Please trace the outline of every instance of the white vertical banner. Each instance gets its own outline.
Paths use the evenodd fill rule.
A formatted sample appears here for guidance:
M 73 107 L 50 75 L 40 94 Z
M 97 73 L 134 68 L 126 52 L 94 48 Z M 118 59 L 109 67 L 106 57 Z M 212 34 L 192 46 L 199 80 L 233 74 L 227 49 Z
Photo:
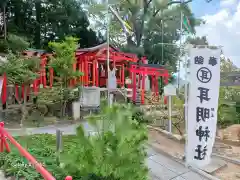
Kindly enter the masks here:
M 2 93 L 3 81 L 4 81 L 3 77 L 0 77 L 0 96 Z
M 214 144 L 216 132 L 217 120 L 218 103 L 220 83 L 220 55 L 221 51 L 220 49 L 198 48 L 193 48 L 193 46 L 190 50 L 190 70 L 189 81 L 190 85 L 189 89 L 188 112 L 187 132 L 186 159 L 186 164 L 200 168 L 205 166 L 209 164 L 211 160 L 212 149 Z

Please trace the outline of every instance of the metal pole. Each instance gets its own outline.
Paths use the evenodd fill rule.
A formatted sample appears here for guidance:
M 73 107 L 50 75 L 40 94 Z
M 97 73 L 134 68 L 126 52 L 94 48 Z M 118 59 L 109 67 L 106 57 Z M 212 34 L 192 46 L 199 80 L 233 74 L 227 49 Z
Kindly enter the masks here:
M 109 68 L 110 62 L 110 56 L 109 51 L 110 39 L 109 41 L 110 35 L 109 31 L 110 21 L 110 16 L 109 9 L 108 0 L 106 1 L 107 11 L 107 61 L 108 77 L 108 86 L 107 90 L 108 94 L 107 97 L 108 95 L 108 105 L 111 106 L 110 91 L 109 87 L 110 67 Z
M 56 149 L 57 153 L 60 153 L 62 150 L 62 132 L 58 129 L 56 129 Z
M 182 55 L 182 35 L 183 25 L 182 27 L 183 21 L 183 13 L 181 8 L 181 16 L 180 14 L 181 17 L 180 24 L 181 22 L 180 27 L 180 56 L 178 64 L 178 91 L 180 91 L 180 59 Z M 181 0 L 181 6 L 183 2 L 182 1 L 184 0 Z
M 161 27 L 162 25 L 161 32 L 162 36 L 161 36 L 162 50 L 161 48 L 162 53 L 161 51 L 162 54 L 161 59 L 161 65 L 163 65 L 163 45 L 164 47 L 163 41 L 163 37 L 164 29 L 163 31 L 164 26 L 163 21 L 163 16 L 162 16 L 163 12 L 162 14 L 163 11 L 161 11 L 161 19 L 162 17 L 161 21 Z
M 169 133 L 172 133 L 172 100 L 171 96 L 168 96 L 168 105 L 169 119 L 169 125 L 168 123 L 169 129 Z
M 187 82 L 188 74 L 188 68 L 190 68 L 186 65 L 188 65 L 188 53 L 189 49 L 187 47 L 186 50 L 188 52 L 185 52 L 185 87 L 184 91 L 185 89 L 184 93 L 185 101 L 184 106 L 185 122 L 185 130 L 186 134 L 185 141 L 185 158 L 186 160 L 187 152 L 187 147 L 188 141 L 187 137 L 188 123 L 188 80 Z M 186 162 L 185 166 L 186 164 L 186 168 L 188 166 Z
M 161 61 L 161 65 L 163 65 L 163 45 L 164 47 L 163 40 L 163 32 L 164 34 L 163 27 L 163 20 L 161 20 L 162 30 L 161 34 L 162 32 L 161 42 L 162 40 L 162 47 L 161 52 L 162 50 L 161 54 L 162 52 Z
M 58 164 L 60 163 L 60 153 L 62 150 L 62 133 L 58 128 L 56 131 L 56 155 L 57 155 L 56 159 Z
M 162 47 L 161 52 L 162 50 L 161 55 L 161 61 L 160 65 L 163 65 L 163 49 L 164 45 L 163 40 L 163 32 L 164 34 L 163 27 L 164 29 L 163 24 L 163 18 L 161 21 L 162 30 L 161 28 L 162 32 L 161 31 L 162 34 L 162 36 L 161 39 L 162 37 L 161 41 Z M 162 90 L 163 84 L 163 79 L 161 76 L 160 81 L 161 79 L 160 84 L 161 82 L 160 86 Z M 161 12 L 161 17 L 162 15 L 162 10 Z

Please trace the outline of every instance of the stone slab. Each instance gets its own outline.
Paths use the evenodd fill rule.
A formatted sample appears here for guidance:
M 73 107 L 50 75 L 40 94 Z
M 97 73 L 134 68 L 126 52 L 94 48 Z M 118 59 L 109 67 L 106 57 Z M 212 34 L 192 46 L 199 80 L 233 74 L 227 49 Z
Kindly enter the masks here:
M 180 176 L 178 176 L 172 179 L 170 180 L 186 180 L 186 179 Z
M 172 160 L 165 156 L 160 154 L 156 154 L 158 155 L 155 155 L 148 158 L 160 164 L 173 172 L 177 174 L 181 174 L 189 171 L 189 169 L 188 169 L 181 164 L 177 162 Z
M 190 171 L 182 175 L 181 176 L 181 177 L 187 180 L 207 180 L 209 179 L 202 177 L 204 176 L 201 176 L 198 174 L 194 172 Z
M 211 174 L 217 170 L 226 166 L 227 165 L 226 161 L 220 159 L 212 158 L 212 159 L 211 163 L 203 168 L 200 169 L 202 170 L 210 174 Z
M 178 175 L 165 167 L 161 165 L 156 162 L 152 161 L 151 159 L 147 159 L 147 163 L 149 168 L 150 174 L 154 174 L 154 176 L 161 180 L 169 180 Z

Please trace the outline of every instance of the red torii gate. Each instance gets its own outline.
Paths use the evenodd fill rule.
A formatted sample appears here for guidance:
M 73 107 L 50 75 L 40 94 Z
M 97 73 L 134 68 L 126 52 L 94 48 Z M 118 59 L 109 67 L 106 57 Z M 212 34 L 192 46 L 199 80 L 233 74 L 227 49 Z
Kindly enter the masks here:
M 127 69 L 130 73 L 130 77 L 132 81 L 131 89 L 133 87 L 133 102 L 136 98 L 136 74 L 139 74 L 142 78 L 142 80 L 139 86 L 142 82 L 142 86 L 143 90 L 145 86 L 145 75 L 148 75 L 152 77 L 152 90 L 157 96 L 158 92 L 158 82 L 157 77 L 164 77 L 164 83 L 167 84 L 169 76 L 168 71 L 164 67 L 160 66 L 153 65 L 147 64 L 146 56 L 141 59 L 142 65 L 135 64 L 138 62 L 138 57 L 134 54 L 120 52 L 120 50 L 110 45 L 109 50 L 109 54 L 110 62 L 113 62 L 115 66 L 118 69 L 116 73 L 117 77 L 117 84 L 121 87 L 125 87 L 125 72 Z M 86 86 L 106 86 L 107 74 L 107 54 L 108 46 L 106 42 L 102 44 L 92 48 L 78 49 L 76 52 L 76 63 L 73 64 L 73 71 L 80 71 L 84 73 L 84 75 L 78 79 L 74 79 L 70 81 L 70 86 L 76 84 L 77 80 Z M 35 56 L 41 58 L 41 68 L 39 73 L 40 77 L 33 82 L 33 92 L 37 94 L 40 84 L 42 84 L 44 88 L 49 87 L 51 88 L 53 84 L 53 79 L 54 73 L 53 68 L 49 68 L 49 77 L 47 78 L 46 70 L 46 66 L 48 62 L 48 57 L 54 54 L 44 52 L 46 51 L 33 50 L 27 50 L 23 52 L 23 55 L 30 57 Z M 6 87 L 7 83 L 7 78 L 4 74 L 3 79 L 2 102 L 4 105 L 7 99 Z M 16 98 L 19 99 L 18 90 L 19 92 L 18 85 L 15 86 Z M 141 98 L 144 104 L 144 91 L 142 91 Z M 23 92 L 24 88 L 22 85 L 22 92 Z M 22 93 L 22 99 L 25 94 Z M 129 68 L 124 67 L 129 65 Z
M 74 69 L 78 69 L 79 71 L 84 72 L 84 76 L 80 77 L 80 81 L 86 86 L 92 85 L 93 86 L 100 86 L 98 87 L 106 86 L 107 74 L 107 69 L 108 69 L 106 64 L 107 60 L 107 53 L 108 47 L 107 43 L 103 43 L 103 44 L 96 46 L 92 48 L 78 49 L 76 52 L 77 63 Z M 125 66 L 130 62 L 137 62 L 138 59 L 136 55 L 134 54 L 120 52 L 120 50 L 110 45 L 109 50 L 109 59 L 111 63 L 112 61 L 117 69 L 116 76 L 117 74 L 117 84 L 122 87 L 125 83 Z
M 45 89 L 48 85 L 51 88 L 53 84 L 53 68 L 49 68 L 49 82 L 47 82 L 46 69 L 46 68 L 48 61 L 48 57 L 53 55 L 50 53 L 46 53 L 46 51 L 42 50 L 28 49 L 24 51 L 23 51 L 22 55 L 28 57 L 36 57 L 40 58 L 40 65 L 39 78 L 33 81 L 32 88 L 33 91 L 35 95 L 37 94 L 39 90 L 39 86 L 42 84 Z M 1 93 L 2 104 L 5 104 L 7 100 L 7 78 L 6 74 L 3 74 L 2 78 L 3 80 L 2 95 Z M 19 100 L 24 98 L 24 89 L 27 88 L 23 86 L 25 85 L 18 84 L 20 85 L 15 84 L 15 97 L 19 102 Z M 27 92 L 27 96 L 28 96 L 30 91 L 30 87 L 28 87 Z M 19 94 L 19 86 L 21 87 L 21 94 Z
M 168 84 L 169 74 L 167 69 L 166 69 L 162 66 L 155 64 L 141 64 L 133 63 L 135 64 L 131 64 L 129 69 L 130 73 L 130 78 L 132 81 L 132 82 L 129 86 L 129 88 L 132 88 L 133 92 L 132 101 L 135 102 L 136 102 L 136 98 L 137 88 L 138 90 L 141 86 L 141 104 L 144 104 L 145 82 L 145 76 L 147 75 L 151 77 L 152 81 L 152 91 L 156 97 L 157 96 L 159 95 L 158 77 L 162 77 L 163 79 L 164 84 Z M 143 63 L 147 61 L 146 60 L 144 57 L 142 60 Z M 139 80 L 137 83 L 137 74 L 139 76 Z

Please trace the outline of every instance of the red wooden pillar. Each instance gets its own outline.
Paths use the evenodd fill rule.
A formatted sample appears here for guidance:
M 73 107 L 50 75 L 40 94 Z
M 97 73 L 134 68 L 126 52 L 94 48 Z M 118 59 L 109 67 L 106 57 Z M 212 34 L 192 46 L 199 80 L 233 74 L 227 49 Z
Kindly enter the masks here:
M 96 86 L 96 60 L 93 60 L 93 64 L 92 68 L 93 66 L 92 71 L 92 86 Z
M 34 94 L 36 97 L 37 93 L 37 79 L 33 81 L 33 88 L 32 86 Z
M 168 83 L 169 75 L 167 70 L 165 70 L 163 75 L 164 79 L 164 84 L 167 85 Z M 167 97 L 165 95 L 164 97 L 164 104 L 167 105 L 168 101 Z
M 141 95 L 141 104 L 144 104 L 145 102 L 144 96 L 145 92 L 145 78 L 146 72 L 146 68 L 144 68 L 144 70 L 142 74 L 142 81 L 141 79 L 142 83 L 142 87 L 141 90 L 142 88 Z
M 159 94 L 159 89 L 158 80 L 158 76 L 156 74 L 155 78 L 155 82 L 156 80 L 155 85 L 155 91 L 157 97 Z
M 47 61 L 46 56 L 43 56 L 42 59 L 42 65 L 41 70 L 42 68 L 42 75 L 41 73 L 43 87 L 46 88 L 46 59 Z
M 155 73 L 152 77 L 152 82 L 153 80 L 152 87 L 152 92 L 155 94 L 153 95 L 157 95 L 158 89 L 158 85 L 156 76 Z
M 52 67 L 50 67 L 49 70 L 49 74 L 50 78 L 49 76 L 50 84 L 50 88 L 52 88 L 53 84 L 54 75 L 54 71 Z M 34 84 L 35 84 L 35 83 L 34 82 Z
M 96 77 L 96 86 L 99 87 L 99 69 L 100 67 L 98 62 L 96 59 L 96 67 L 95 71 Z
M 83 76 L 80 77 L 80 81 L 83 86 L 84 86 L 84 75 L 85 75 L 84 68 L 84 57 L 80 57 L 82 58 L 78 57 L 80 58 L 79 61 L 80 65 L 79 63 L 80 67 L 80 69 L 83 74 Z
M 39 74 L 39 78 L 40 82 L 39 82 L 41 86 L 43 83 L 43 77 L 42 79 L 43 72 L 42 67 L 43 69 L 43 63 L 41 58 L 40 70 Z
M 86 71 L 85 80 L 85 85 L 88 86 L 89 82 L 88 83 L 89 79 L 88 77 L 89 75 L 89 67 L 88 69 L 89 65 L 89 57 L 87 57 L 85 63 L 85 73 Z
M 43 87 L 46 88 L 46 68 L 45 70 L 46 66 L 44 63 L 43 68 Z
M 85 85 L 86 87 L 86 80 L 87 70 L 86 66 L 87 62 L 86 61 L 86 57 L 83 58 L 82 69 L 84 73 L 84 76 L 82 78 L 84 87 Z
M 133 68 L 132 83 L 132 93 L 133 93 L 132 97 L 132 101 L 135 102 L 136 100 L 136 90 L 137 86 L 136 77 L 136 67 Z
M 123 63 L 122 65 L 122 69 L 121 67 L 122 73 L 121 71 L 122 78 L 121 76 L 122 87 L 124 87 L 125 83 L 125 67 Z
M 78 70 L 79 72 L 83 72 L 82 69 L 82 64 L 80 63 L 82 63 L 78 58 Z M 80 76 L 78 81 L 81 83 L 82 83 L 82 76 Z

